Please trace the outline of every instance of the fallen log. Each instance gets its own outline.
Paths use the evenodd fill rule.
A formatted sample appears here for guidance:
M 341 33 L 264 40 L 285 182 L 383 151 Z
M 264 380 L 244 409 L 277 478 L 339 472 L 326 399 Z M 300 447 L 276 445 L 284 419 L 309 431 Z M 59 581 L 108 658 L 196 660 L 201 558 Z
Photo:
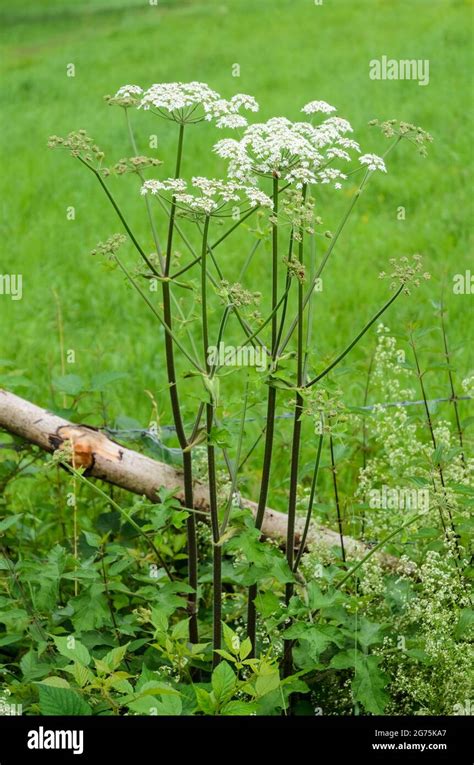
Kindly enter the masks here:
M 76 425 L 4 389 L 0 389 L 0 428 L 27 441 L 50 453 L 68 444 L 72 446 L 74 466 L 85 468 L 88 475 L 147 498 L 153 502 L 158 502 L 158 491 L 163 488 L 174 492 L 177 499 L 184 504 L 184 492 L 182 471 L 120 445 L 111 440 L 101 432 L 89 427 Z M 286 539 L 287 515 L 267 507 L 261 529 L 264 536 L 282 542 Z M 340 545 L 339 533 L 312 522 L 307 538 L 307 547 L 322 545 L 329 548 Z M 410 574 L 410 566 L 393 556 L 378 552 L 377 557 L 383 568 Z M 204 511 L 209 510 L 209 496 L 207 486 L 199 482 L 194 483 L 194 509 Z M 344 535 L 344 547 L 348 557 L 361 557 L 370 550 L 365 544 Z M 304 521 L 297 519 L 294 544 L 299 545 L 303 529 Z M 241 506 L 250 509 L 255 516 L 257 509 L 257 503 L 242 497 Z

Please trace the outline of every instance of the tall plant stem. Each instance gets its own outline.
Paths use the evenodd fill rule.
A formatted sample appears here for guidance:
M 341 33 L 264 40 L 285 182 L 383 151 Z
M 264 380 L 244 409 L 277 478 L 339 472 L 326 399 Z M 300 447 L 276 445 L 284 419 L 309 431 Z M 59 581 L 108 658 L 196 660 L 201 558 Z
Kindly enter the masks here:
M 210 400 L 206 404 L 206 427 L 209 497 L 209 503 L 213 544 L 213 667 L 219 663 L 220 657 L 217 651 L 221 646 L 222 598 L 222 549 L 220 539 L 217 498 L 216 470 L 215 461 L 215 447 L 212 441 L 212 430 L 214 422 L 215 396 L 209 392 Z M 208 312 L 207 303 L 207 262 L 209 226 L 210 218 L 206 215 L 202 236 L 201 269 L 201 312 L 204 361 L 208 377 L 212 377 L 213 371 L 208 361 L 209 345 Z
M 163 314 L 165 324 L 169 331 L 165 333 L 165 350 L 170 399 L 174 423 L 179 444 L 183 454 L 183 477 L 185 506 L 190 509 L 194 507 L 193 496 L 193 483 L 192 454 L 187 449 L 188 444 L 181 413 L 180 398 L 178 393 L 172 332 L 171 286 L 169 281 L 163 279 L 162 283 Z M 190 512 L 186 522 L 187 528 L 188 582 L 193 591 L 188 594 L 188 610 L 190 615 L 189 626 L 189 635 L 191 643 L 197 643 L 199 639 L 198 632 L 197 607 L 198 565 L 196 522 L 194 514 Z M 165 259 L 164 276 L 168 278 L 171 264 L 176 204 L 173 196 L 170 213 Z M 180 124 L 179 130 L 175 177 L 179 177 L 181 169 L 184 135 L 184 125 Z
M 362 465 L 364 472 L 367 464 L 367 453 L 368 449 L 367 442 L 368 442 L 367 435 L 367 424 L 365 415 L 363 415 L 362 430 Z M 375 357 L 375 348 L 371 355 L 365 383 L 363 407 L 366 407 L 368 403 L 368 399 L 371 376 Z M 365 524 L 366 518 L 364 509 L 362 512 L 361 535 L 363 537 L 365 530 Z
M 446 329 L 444 317 L 444 308 L 442 302 L 440 311 L 441 319 L 441 325 L 443 338 L 444 352 L 446 361 L 451 393 L 451 401 L 452 399 L 455 415 L 456 425 L 461 452 L 461 457 L 464 467 L 466 466 L 464 451 L 463 435 L 459 413 L 457 398 L 454 386 L 454 382 L 450 364 L 450 355 L 448 345 Z
M 303 398 L 300 392 L 304 383 L 304 352 L 303 348 L 304 332 L 303 284 L 301 279 L 298 283 L 298 313 L 297 352 L 296 362 L 297 366 L 297 390 L 295 400 L 291 454 L 290 484 L 289 493 L 286 550 L 286 554 L 289 567 L 292 571 L 294 564 L 296 507 L 297 499 L 299 462 L 301 442 L 301 435 L 303 408 Z M 284 675 L 289 676 L 292 671 L 292 641 L 285 641 L 284 656 Z M 285 600 L 287 607 L 294 592 L 294 582 L 287 582 L 285 590 Z M 298 251 L 299 262 L 303 263 L 304 246 L 303 242 L 304 234 L 301 227 Z M 304 186 L 302 194 L 302 202 L 305 203 L 307 186 Z
M 318 446 L 312 480 L 305 523 L 301 537 L 298 553 L 294 565 L 293 570 L 296 574 L 297 570 L 306 546 L 306 541 L 310 525 L 316 490 L 323 441 L 324 435 L 322 431 L 318 441 Z
M 270 384 L 268 391 L 265 440 L 262 475 L 255 523 L 256 529 L 261 529 L 263 521 L 268 495 L 273 449 L 275 416 L 276 408 L 276 388 Z M 278 317 L 276 308 L 278 304 L 278 199 L 279 190 L 278 178 L 274 176 L 273 183 L 273 204 L 272 243 L 272 348 L 272 359 L 275 359 L 277 336 L 278 338 Z M 247 633 L 252 645 L 251 657 L 255 656 L 256 638 L 256 612 L 255 599 L 257 595 L 257 584 L 252 584 L 249 588 L 248 595 L 247 618 Z
M 332 474 L 336 509 L 339 534 L 340 538 L 341 556 L 344 563 L 346 562 L 346 556 L 344 542 L 342 519 L 337 479 L 337 470 L 335 462 L 334 447 L 332 432 L 330 432 L 329 441 L 330 447 L 331 469 Z

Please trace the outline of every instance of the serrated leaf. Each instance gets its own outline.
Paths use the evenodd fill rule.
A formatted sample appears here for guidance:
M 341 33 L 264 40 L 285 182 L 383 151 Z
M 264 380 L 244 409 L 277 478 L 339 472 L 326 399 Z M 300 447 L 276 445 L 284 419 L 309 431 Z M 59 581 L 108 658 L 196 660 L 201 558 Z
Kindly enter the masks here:
M 48 716 L 84 716 L 93 714 L 91 708 L 79 694 L 69 688 L 59 688 L 41 684 L 39 687 L 39 705 L 41 714 Z
M 68 688 L 69 684 L 67 680 L 63 678 L 56 676 L 51 676 L 43 679 L 38 685 L 46 685 L 51 687 Z
M 200 687 L 194 686 L 194 690 L 196 695 L 197 702 L 200 710 L 208 715 L 214 715 L 216 708 L 216 704 L 212 698 L 211 694 L 204 689 Z
M 213 671 L 211 679 L 212 690 L 216 699 L 219 704 L 225 704 L 232 696 L 236 686 L 237 680 L 236 676 L 230 665 L 225 661 L 221 661 Z
M 280 682 L 280 678 L 278 670 L 274 670 L 268 673 L 259 675 L 256 681 L 255 685 L 255 689 L 258 696 L 261 697 L 275 690 L 279 687 Z
M 376 715 L 383 715 L 386 704 L 391 699 L 385 689 L 388 684 L 390 679 L 388 675 L 380 670 L 379 665 L 380 658 L 373 656 L 364 656 L 363 660 L 356 663 L 355 674 L 352 684 L 352 688 L 354 699 L 362 704 L 366 711 Z
M 90 655 L 88 649 L 78 640 L 73 636 L 54 636 L 53 639 L 55 643 L 56 647 L 60 654 L 73 661 L 76 661 L 83 665 L 88 665 L 90 661 Z
M 101 661 L 112 671 L 116 669 L 120 665 L 124 658 L 128 648 L 129 644 L 127 642 L 124 646 L 120 646 L 111 650 L 104 656 L 103 656 Z

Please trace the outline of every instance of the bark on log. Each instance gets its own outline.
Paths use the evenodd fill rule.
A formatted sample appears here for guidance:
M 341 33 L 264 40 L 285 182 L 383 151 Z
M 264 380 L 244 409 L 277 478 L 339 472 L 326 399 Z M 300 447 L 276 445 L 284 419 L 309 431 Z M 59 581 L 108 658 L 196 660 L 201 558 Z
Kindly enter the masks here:
M 48 452 L 53 452 L 67 443 L 73 446 L 75 465 L 85 467 L 89 475 L 156 502 L 158 491 L 162 488 L 173 491 L 180 502 L 184 503 L 184 492 L 182 471 L 115 443 L 100 432 L 85 426 L 78 426 L 5 390 L 0 388 L 0 428 L 22 438 Z M 261 529 L 264 536 L 283 542 L 286 538 L 287 515 L 267 507 Z M 312 522 L 307 539 L 308 548 L 316 544 L 331 547 L 340 545 L 339 533 Z M 383 567 L 389 570 L 410 573 L 410 566 L 393 556 L 377 552 L 377 557 Z M 205 511 L 209 509 L 208 489 L 203 483 L 194 482 L 194 509 Z M 351 537 L 344 536 L 345 553 L 350 557 L 360 557 L 368 552 L 367 546 Z M 248 499 L 241 499 L 241 505 L 256 514 L 258 504 Z M 305 522 L 297 519 L 295 541 L 298 546 Z

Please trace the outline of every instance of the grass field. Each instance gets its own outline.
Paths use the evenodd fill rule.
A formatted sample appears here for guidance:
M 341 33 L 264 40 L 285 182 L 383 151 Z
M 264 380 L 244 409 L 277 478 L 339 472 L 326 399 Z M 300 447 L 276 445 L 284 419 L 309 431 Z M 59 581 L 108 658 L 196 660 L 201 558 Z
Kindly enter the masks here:
M 401 118 L 421 125 L 435 137 L 427 159 L 420 158 L 408 145 L 390 157 L 387 176 L 376 176 L 361 200 L 327 270 L 315 325 L 315 345 L 322 355 L 332 354 L 346 342 L 383 301 L 378 275 L 392 256 L 422 252 L 433 279 L 409 299 L 401 300 L 385 321 L 395 330 L 403 330 L 410 319 L 429 327 L 433 322 L 432 300 L 439 298 L 444 283 L 451 344 L 465 346 L 458 368 L 460 375 L 472 368 L 473 354 L 466 341 L 472 329 L 472 296 L 452 295 L 452 276 L 470 267 L 469 226 L 473 210 L 468 178 L 472 169 L 471 112 L 466 103 L 472 65 L 469 37 L 470 2 L 444 0 L 332 2 L 316 5 L 310 0 L 237 0 L 230 2 L 160 1 L 156 7 L 143 2 L 84 0 L 73 4 L 50 0 L 19 5 L 2 0 L 3 224 L 0 273 L 23 273 L 23 300 L 0 299 L 1 358 L 12 361 L 30 382 L 29 395 L 45 405 L 51 402 L 51 378 L 61 372 L 55 291 L 59 297 L 64 323 L 65 349 L 74 349 L 77 362 L 66 370 L 87 378 L 94 371 L 119 371 L 129 373 L 110 394 L 110 415 L 125 414 L 146 423 L 151 407 L 144 388 L 157 395 L 164 422 L 169 421 L 161 352 L 161 331 L 118 273 L 109 274 L 88 253 L 98 241 L 121 229 L 94 179 L 68 157 L 46 149 L 47 136 L 85 127 L 114 162 L 130 153 L 121 112 L 106 105 L 102 97 L 124 84 L 196 79 L 206 81 L 226 97 L 237 91 L 252 93 L 260 103 L 262 119 L 280 113 L 296 119 L 301 105 L 314 98 L 326 99 L 351 121 L 364 150 L 383 153 L 386 140 L 366 123 L 372 118 Z M 382 57 L 430 59 L 430 83 L 424 88 L 416 82 L 370 80 L 369 60 Z M 159 135 L 158 156 L 171 156 L 176 137 L 175 126 L 158 121 L 149 114 L 140 114 L 135 124 L 145 153 L 150 132 Z M 136 232 L 150 251 L 152 247 L 135 185 L 111 180 L 113 191 L 129 213 Z M 216 158 L 204 151 L 196 130 L 187 145 L 184 173 L 212 174 L 218 167 Z M 347 202 L 346 191 L 320 199 L 325 228 L 334 229 Z M 267 267 L 263 250 L 252 268 L 256 285 L 267 275 Z M 22 393 L 22 380 L 10 370 L 7 384 Z M 224 269 L 231 279 L 238 266 L 230 258 Z M 397 221 L 397 207 L 406 207 L 406 221 Z M 75 220 L 66 220 L 67 207 L 75 207 Z M 66 77 L 66 66 L 75 65 L 75 77 Z M 234 63 L 240 64 L 240 78 L 231 76 Z M 215 134 L 209 129 L 209 150 Z

